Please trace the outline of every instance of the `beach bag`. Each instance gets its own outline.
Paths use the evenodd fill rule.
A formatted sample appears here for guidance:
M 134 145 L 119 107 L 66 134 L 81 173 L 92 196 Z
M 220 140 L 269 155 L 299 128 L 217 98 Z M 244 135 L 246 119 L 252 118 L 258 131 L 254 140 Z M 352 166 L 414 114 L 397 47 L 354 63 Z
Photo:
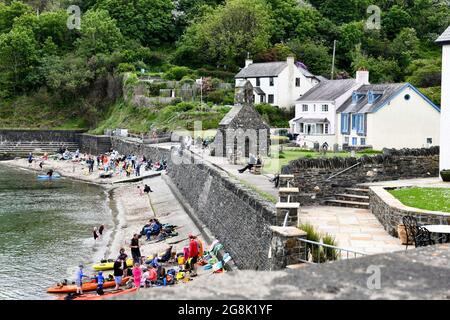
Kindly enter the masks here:
M 179 256 L 178 259 L 178 263 L 179 265 L 183 265 L 185 261 L 184 258 L 184 256 Z
M 208 264 L 213 265 L 219 261 L 215 258 L 212 258 L 208 260 Z
M 204 266 L 203 269 L 205 270 L 209 270 L 213 268 L 214 267 L 210 264 L 208 264 Z
M 182 280 L 184 277 L 184 272 L 179 272 L 177 273 L 175 278 L 177 279 L 175 280 Z
M 219 270 L 223 268 L 223 265 L 221 261 L 217 262 L 217 263 L 213 265 L 213 270 L 215 271 Z

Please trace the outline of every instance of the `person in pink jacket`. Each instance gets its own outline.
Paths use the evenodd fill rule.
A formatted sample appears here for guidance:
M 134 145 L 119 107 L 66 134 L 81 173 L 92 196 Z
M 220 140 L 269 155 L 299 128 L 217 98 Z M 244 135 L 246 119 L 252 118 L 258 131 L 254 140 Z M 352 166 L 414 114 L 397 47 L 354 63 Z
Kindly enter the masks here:
M 139 263 L 135 263 L 134 267 L 132 270 L 134 282 L 134 286 L 137 288 L 140 288 L 141 283 L 142 271 Z

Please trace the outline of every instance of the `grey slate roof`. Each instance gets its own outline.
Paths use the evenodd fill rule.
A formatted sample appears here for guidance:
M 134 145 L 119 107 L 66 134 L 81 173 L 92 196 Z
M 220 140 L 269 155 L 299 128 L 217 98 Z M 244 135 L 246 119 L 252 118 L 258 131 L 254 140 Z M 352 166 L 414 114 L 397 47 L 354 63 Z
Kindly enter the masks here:
M 265 95 L 265 92 L 259 87 L 254 87 L 254 92 L 259 95 Z
M 322 81 L 317 85 L 307 92 L 301 97 L 296 101 L 332 101 L 339 97 L 351 88 L 356 84 L 356 79 L 343 79 L 341 80 L 332 80 Z
M 306 118 L 300 117 L 292 120 L 293 122 L 306 123 L 329 123 L 329 120 L 326 118 Z
M 439 36 L 435 42 L 438 43 L 444 44 L 446 43 L 450 43 L 450 25 L 444 32 L 441 36 Z
M 234 105 L 232 108 L 225 116 L 221 121 L 219 124 L 220 125 L 226 125 L 230 124 L 232 120 L 236 117 L 243 107 L 242 105 Z
M 254 63 L 251 64 L 246 68 L 241 69 L 235 76 L 235 78 L 242 78 L 265 77 L 274 77 L 279 75 L 287 66 L 287 61 L 282 61 L 280 62 Z M 297 67 L 300 71 L 305 77 L 316 77 L 306 69 L 300 67 Z
M 327 81 L 330 80 L 324 77 L 319 75 L 320 76 L 316 76 L 316 78 L 320 81 L 325 82 L 323 81 Z
M 386 102 L 394 94 L 399 90 L 407 84 L 405 83 L 394 83 L 392 84 L 382 84 L 364 85 L 355 90 L 358 93 L 364 94 L 364 97 L 355 104 L 352 104 L 352 96 L 348 99 L 338 108 L 337 113 L 369 113 L 373 112 L 380 106 Z M 382 94 L 373 104 L 368 104 L 368 98 L 367 93 L 371 90 L 376 94 Z
M 251 64 L 247 67 L 242 69 L 238 74 L 236 74 L 235 78 L 263 77 L 267 77 L 276 76 L 284 70 L 287 66 L 287 62 L 270 62 L 266 63 L 255 63 Z

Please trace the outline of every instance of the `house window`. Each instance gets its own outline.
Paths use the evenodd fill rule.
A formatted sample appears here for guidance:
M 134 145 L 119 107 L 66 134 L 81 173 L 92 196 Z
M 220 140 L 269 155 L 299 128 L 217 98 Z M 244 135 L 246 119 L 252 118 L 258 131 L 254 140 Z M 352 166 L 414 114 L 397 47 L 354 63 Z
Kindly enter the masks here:
M 271 77 L 269 79 L 269 86 L 274 86 L 274 79 L 275 78 Z
M 357 117 L 357 133 L 361 134 L 364 133 L 365 129 L 364 131 L 364 114 L 358 114 Z
M 260 95 L 260 103 L 263 103 L 264 101 L 265 95 Z
M 404 97 L 405 100 L 409 100 L 410 99 L 410 95 L 408 94 L 407 93 Z
M 260 78 L 256 78 L 256 86 L 260 86 Z
M 357 139 L 358 138 L 354 137 L 352 139 L 352 145 L 357 145 Z
M 296 78 L 295 81 L 295 83 L 296 87 L 300 87 L 300 78 Z
M 308 105 L 304 104 L 302 106 L 302 112 L 308 112 Z
M 304 123 L 300 123 L 300 133 L 304 133 Z
M 347 144 L 349 143 L 349 138 L 347 135 L 344 139 L 344 143 Z
M 352 130 L 356 130 L 357 128 L 357 115 L 353 114 L 352 115 L 351 120 L 352 126 Z
M 328 134 L 329 132 L 329 124 L 324 124 L 324 134 Z
M 328 112 L 328 105 L 326 104 L 324 105 L 322 105 L 322 112 Z
M 361 138 L 360 140 L 360 144 L 363 146 L 366 145 L 366 139 L 365 138 Z
M 427 144 L 432 144 L 432 138 L 427 138 Z
M 324 125 L 322 124 L 316 124 L 316 133 L 323 134 L 324 130 Z
M 273 94 L 269 94 L 268 97 L 268 103 L 274 103 L 274 95 Z
M 341 116 L 341 133 L 349 133 L 349 114 L 346 114 L 342 113 Z

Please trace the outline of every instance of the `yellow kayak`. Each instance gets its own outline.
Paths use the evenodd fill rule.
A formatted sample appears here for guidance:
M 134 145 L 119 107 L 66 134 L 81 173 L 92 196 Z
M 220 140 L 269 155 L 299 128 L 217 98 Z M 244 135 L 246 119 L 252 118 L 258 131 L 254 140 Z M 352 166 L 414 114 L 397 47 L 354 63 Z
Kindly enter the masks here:
M 99 263 L 93 265 L 93 269 L 97 271 L 103 271 L 110 270 L 114 268 L 114 260 L 108 260 L 107 262 Z M 132 267 L 133 265 L 133 260 L 134 259 L 130 258 L 126 260 L 126 263 L 127 267 Z M 148 255 L 147 260 L 152 260 L 153 258 L 153 256 L 149 256 Z

